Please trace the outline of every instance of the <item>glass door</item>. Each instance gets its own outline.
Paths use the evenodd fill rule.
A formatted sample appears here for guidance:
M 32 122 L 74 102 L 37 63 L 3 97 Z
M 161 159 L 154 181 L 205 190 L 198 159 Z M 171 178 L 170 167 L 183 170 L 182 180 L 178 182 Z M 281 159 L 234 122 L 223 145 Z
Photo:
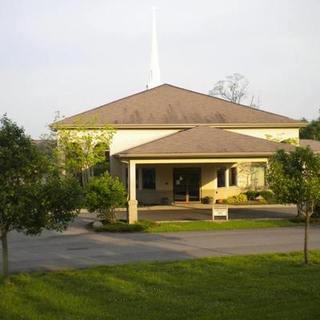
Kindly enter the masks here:
M 174 201 L 188 202 L 191 201 L 200 201 L 200 188 L 201 168 L 191 167 L 189 168 L 174 168 L 174 197 Z

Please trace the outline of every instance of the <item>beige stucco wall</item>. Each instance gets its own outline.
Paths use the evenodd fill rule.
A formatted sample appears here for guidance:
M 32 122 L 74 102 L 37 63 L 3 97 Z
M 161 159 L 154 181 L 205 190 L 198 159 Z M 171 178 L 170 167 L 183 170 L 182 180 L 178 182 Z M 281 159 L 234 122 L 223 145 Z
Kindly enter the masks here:
M 217 188 L 217 170 L 221 167 L 225 167 L 229 169 L 237 164 L 229 163 L 227 164 L 208 164 L 202 166 L 202 176 L 201 197 L 203 198 L 207 196 L 212 197 L 216 200 L 219 199 L 223 199 L 240 193 L 241 189 L 237 186 L 223 187 Z
M 294 139 L 298 141 L 299 139 L 299 129 L 297 128 L 260 128 L 262 129 L 256 128 L 236 128 L 234 129 L 225 129 L 232 132 L 233 132 L 251 136 L 259 138 L 277 141 L 281 141 L 289 139 Z
M 122 167 L 121 162 L 112 156 L 117 153 L 137 146 L 169 135 L 177 132 L 180 130 L 166 129 L 118 129 L 115 133 L 112 142 L 110 146 L 110 170 L 112 174 L 121 177 L 123 176 Z
M 175 129 L 117 129 L 110 147 L 110 154 L 112 155 L 121 151 L 123 151 L 148 142 L 164 137 L 179 131 Z

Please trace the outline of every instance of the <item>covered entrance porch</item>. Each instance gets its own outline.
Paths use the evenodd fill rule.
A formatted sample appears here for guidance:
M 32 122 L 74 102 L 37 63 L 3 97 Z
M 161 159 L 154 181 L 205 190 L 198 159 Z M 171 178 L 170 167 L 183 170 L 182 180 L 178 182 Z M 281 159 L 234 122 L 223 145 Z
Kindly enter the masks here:
M 135 223 L 138 219 L 138 203 L 143 205 L 163 204 L 161 205 L 201 203 L 204 198 L 209 198 L 214 202 L 240 193 L 245 187 L 248 181 L 249 172 L 243 172 L 242 165 L 248 164 L 264 168 L 267 158 L 195 158 L 191 159 L 187 158 L 183 159 L 122 159 L 128 190 L 128 212 L 127 219 L 129 223 Z M 252 176 L 250 176 L 250 183 L 252 180 Z M 262 178 L 264 184 L 264 175 Z
M 165 137 L 122 151 L 115 155 L 123 165 L 123 181 L 126 181 L 128 188 L 128 223 L 134 223 L 138 218 L 138 202 L 145 204 L 163 203 L 168 204 L 180 201 L 185 202 L 196 202 L 208 198 L 214 201 L 236 195 L 250 188 L 255 189 L 264 187 L 265 183 L 264 177 L 265 167 L 269 157 L 273 155 L 276 150 L 280 149 L 291 150 L 292 146 L 288 144 L 283 144 L 208 126 L 197 126 L 190 129 L 180 131 Z

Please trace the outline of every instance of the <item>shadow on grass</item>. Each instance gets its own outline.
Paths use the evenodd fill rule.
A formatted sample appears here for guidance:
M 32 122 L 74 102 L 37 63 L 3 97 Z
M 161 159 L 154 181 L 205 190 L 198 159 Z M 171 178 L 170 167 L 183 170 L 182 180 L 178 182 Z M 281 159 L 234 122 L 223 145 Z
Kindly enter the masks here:
M 160 263 L 140 263 L 124 265 L 97 267 L 85 270 L 71 271 L 41 274 L 42 273 L 12 276 L 12 287 L 0 288 L 1 298 L 0 303 L 2 319 L 173 319 L 269 319 L 273 318 L 292 319 L 316 319 L 319 314 L 318 306 L 320 287 L 320 252 L 316 251 L 311 254 L 314 264 L 306 268 L 301 263 L 303 254 L 275 254 L 218 258 L 210 258 L 187 261 Z

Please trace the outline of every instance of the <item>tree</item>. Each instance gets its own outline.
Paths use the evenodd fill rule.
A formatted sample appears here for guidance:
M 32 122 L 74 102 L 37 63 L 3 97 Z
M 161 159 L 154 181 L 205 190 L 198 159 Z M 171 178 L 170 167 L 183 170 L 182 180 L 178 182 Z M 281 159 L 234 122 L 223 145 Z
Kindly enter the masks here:
M 300 138 L 305 139 L 307 139 L 320 140 L 320 116 L 319 118 L 308 123 L 308 124 L 305 128 L 301 128 L 300 133 Z
M 236 103 L 240 103 L 247 95 L 247 90 L 249 82 L 244 76 L 238 73 L 234 73 L 226 77 L 226 80 L 221 80 L 217 82 L 212 90 L 208 93 L 213 96 L 217 96 L 232 102 Z
M 248 97 L 248 91 L 249 81 L 242 75 L 238 73 L 234 73 L 231 75 L 227 76 L 225 80 L 220 80 L 214 85 L 213 89 L 209 91 L 209 95 L 219 97 L 226 100 L 236 103 L 240 104 L 244 99 Z M 259 97 L 257 98 L 253 95 L 251 96 L 250 105 L 251 107 L 258 108 L 260 107 L 260 101 Z
M 107 173 L 100 177 L 95 177 L 90 180 L 86 186 L 85 192 L 86 196 L 86 206 L 90 212 L 98 212 L 98 216 L 109 223 L 115 223 L 116 219 L 115 208 L 119 207 L 125 204 L 126 200 L 126 191 L 124 186 L 121 182 L 117 177 L 113 177 Z
M 268 166 L 267 180 L 271 189 L 274 193 L 277 200 L 281 203 L 295 203 L 304 217 L 305 225 L 304 252 L 304 261 L 307 265 L 309 261 L 308 252 L 308 245 L 310 218 L 314 212 L 316 204 L 320 202 L 320 156 L 314 153 L 309 147 L 305 148 L 297 147 L 295 150 L 288 153 L 283 150 L 277 151 L 271 159 Z
M 43 229 L 48 229 L 61 231 L 66 228 L 68 224 L 76 215 L 76 209 L 80 208 L 82 200 L 81 193 L 81 189 L 77 181 L 68 177 L 59 176 L 57 171 L 50 165 L 48 157 L 39 150 L 25 133 L 23 129 L 19 127 L 5 116 L 0 119 L 0 235 L 2 246 L 3 268 L 3 273 L 6 279 L 9 271 L 8 260 L 8 233 L 13 230 L 27 234 L 34 235 L 40 234 Z
M 57 149 L 57 157 L 64 160 L 59 162 L 61 163 L 64 171 L 75 176 L 80 176 L 82 184 L 84 187 L 94 175 L 95 168 L 100 173 L 107 170 L 108 166 L 108 151 L 115 131 L 109 127 L 105 127 L 99 130 L 88 130 L 84 127 L 80 125 L 71 130 L 60 128 L 57 135 L 58 144 Z

